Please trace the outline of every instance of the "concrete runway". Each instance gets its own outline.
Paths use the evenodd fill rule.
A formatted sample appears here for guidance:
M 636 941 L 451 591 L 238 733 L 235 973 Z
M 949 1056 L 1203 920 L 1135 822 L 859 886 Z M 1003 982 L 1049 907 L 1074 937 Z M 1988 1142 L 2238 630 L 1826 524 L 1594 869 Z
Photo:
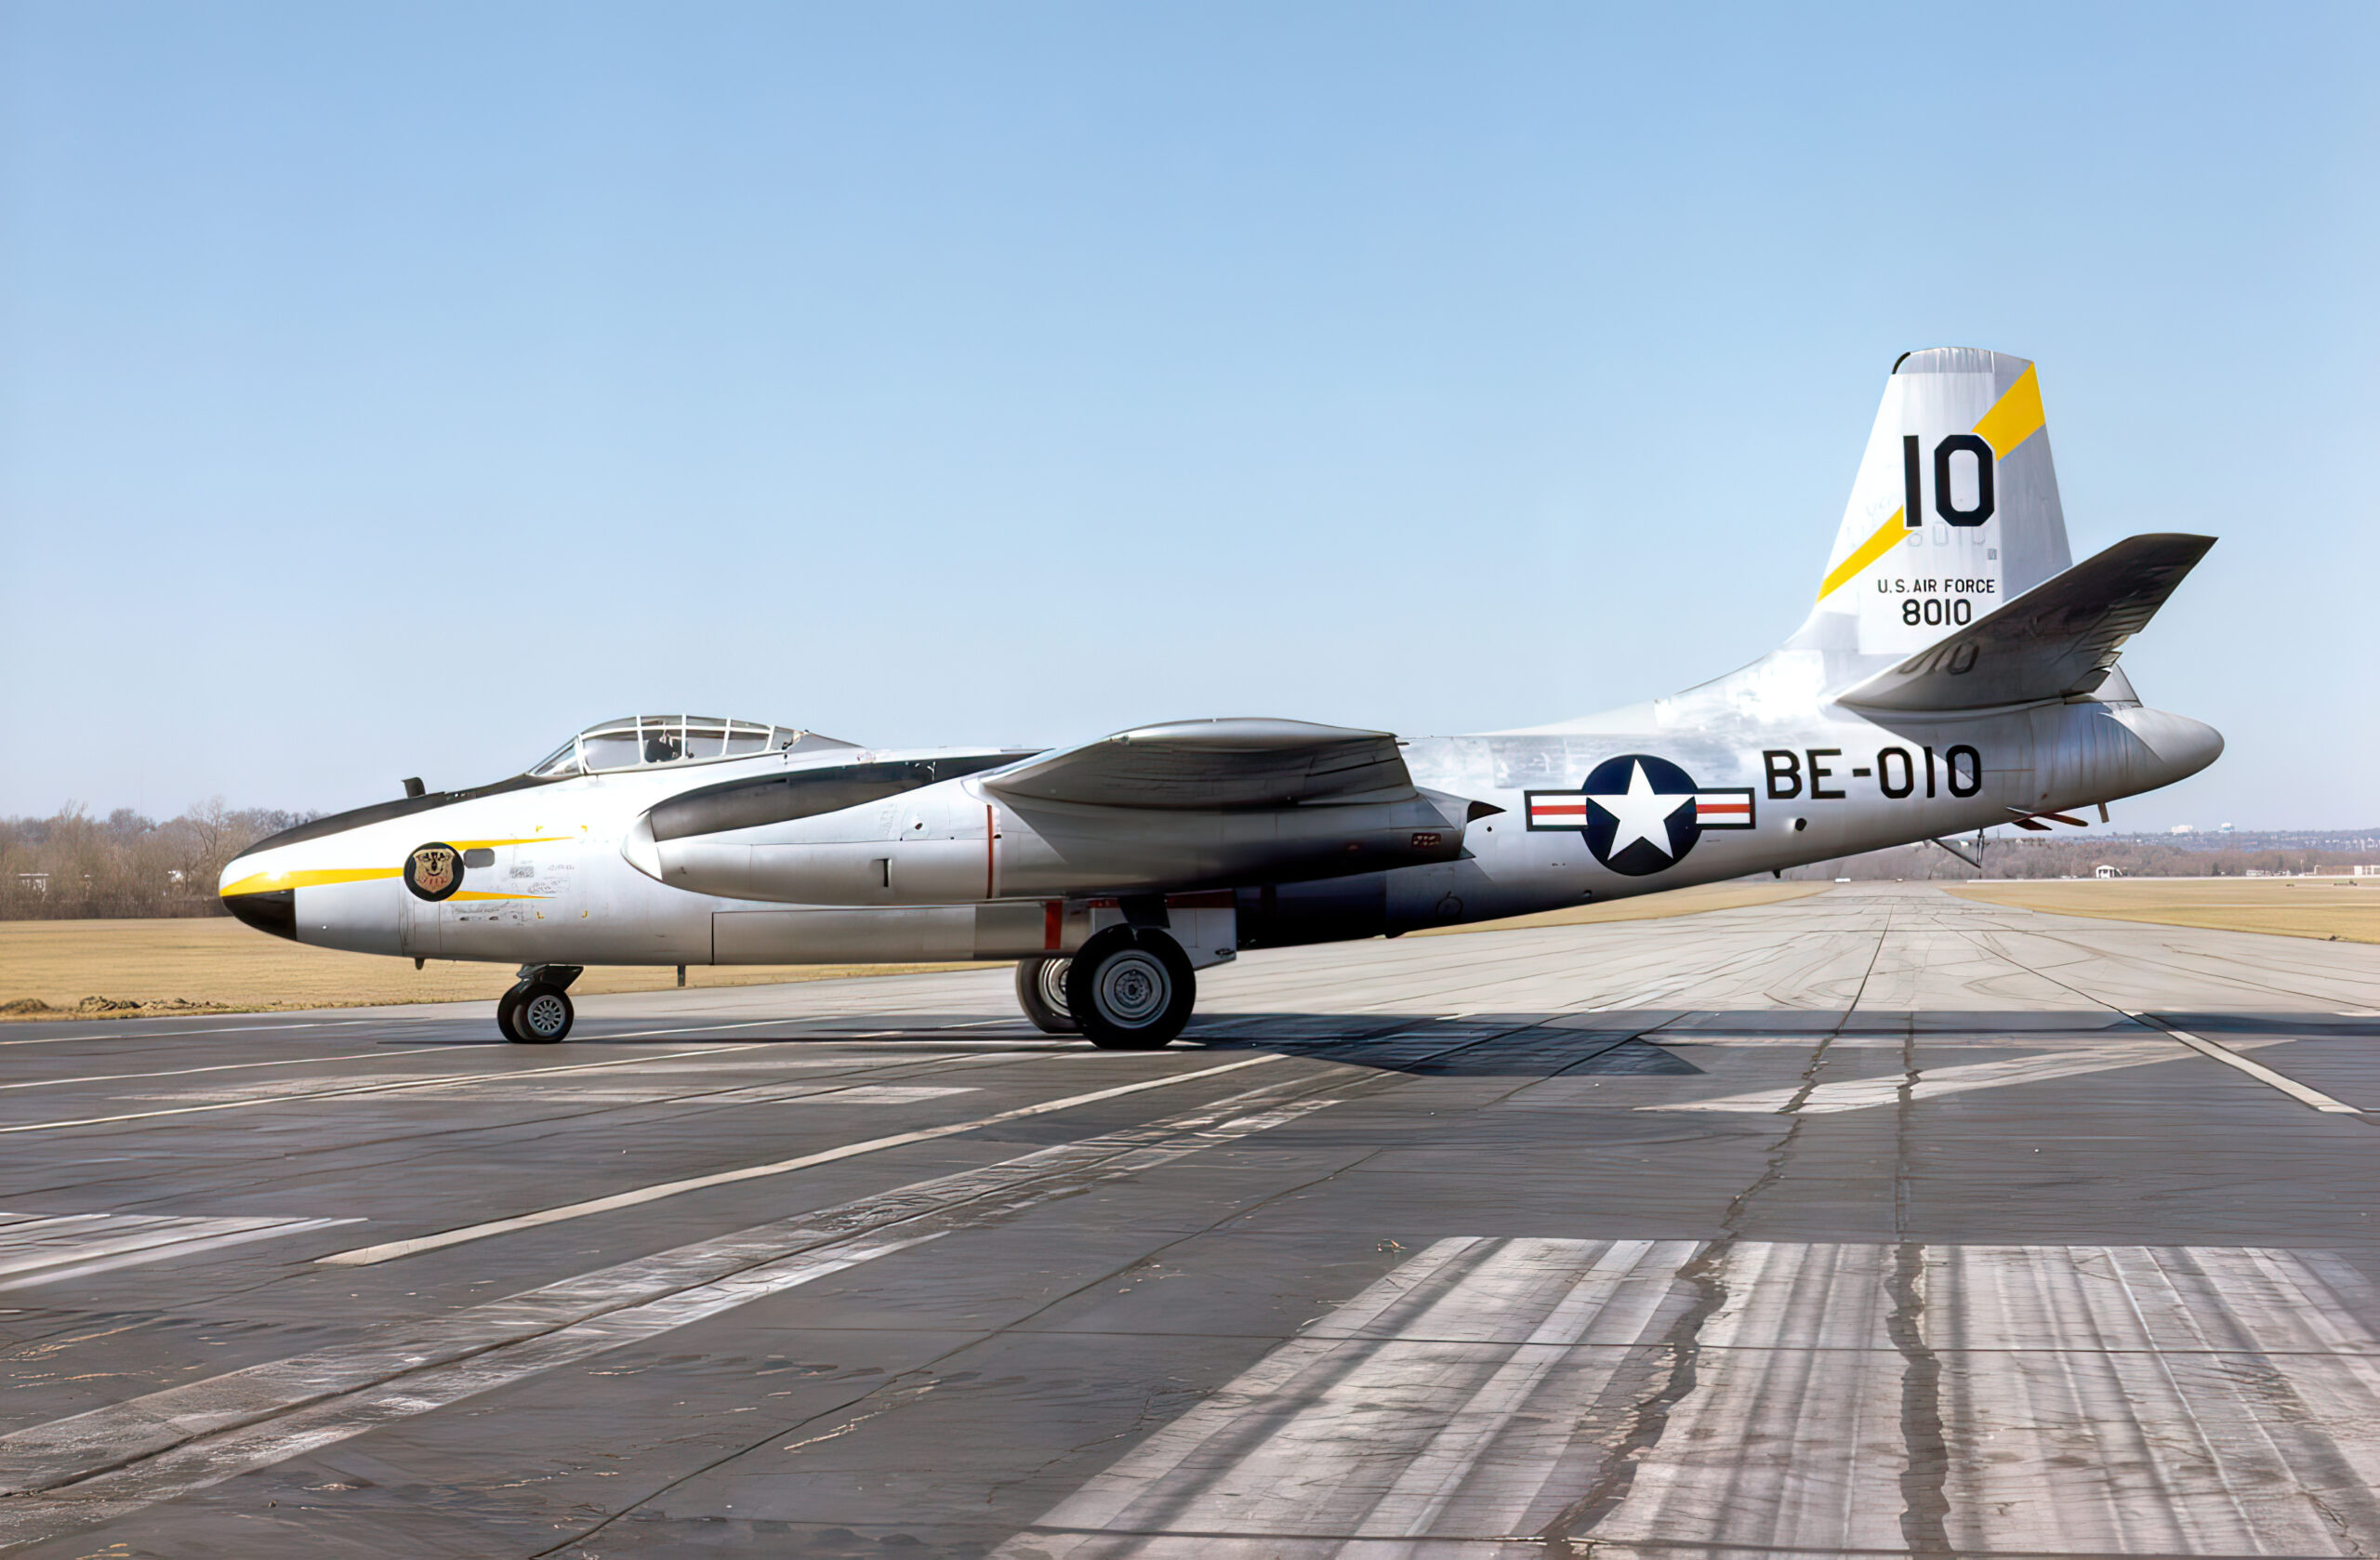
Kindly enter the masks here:
M 1207 974 L 1193 1035 L 1162 1054 L 1107 1054 L 1038 1037 L 1017 1018 L 1004 972 L 588 998 L 564 1048 L 504 1046 L 485 1005 L 0 1028 L 0 1549 L 40 1557 L 674 1555 L 1108 1557 L 2371 1553 L 2380 1531 L 2380 947 L 2042 916 L 1968 903 L 1911 883 L 1673 919 L 1263 953 Z

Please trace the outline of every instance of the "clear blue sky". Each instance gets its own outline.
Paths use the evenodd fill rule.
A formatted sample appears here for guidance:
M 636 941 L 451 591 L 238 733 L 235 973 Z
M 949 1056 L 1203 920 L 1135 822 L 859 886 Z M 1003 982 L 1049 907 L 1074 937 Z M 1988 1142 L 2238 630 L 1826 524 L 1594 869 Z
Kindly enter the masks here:
M 1977 344 L 2037 358 L 2077 555 L 2141 530 L 2205 530 L 2224 540 L 2124 662 L 2146 698 L 2217 723 L 2231 749 L 2211 773 L 2118 810 L 2118 826 L 2380 824 L 2376 501 L 2373 7 L 2040 8 L 985 5 L 0 5 L 0 812 L 231 802 L 326 809 L 515 773 L 583 723 L 644 708 L 754 716 L 877 744 L 1069 742 L 1155 718 L 1264 712 L 1422 734 L 1543 721 L 1670 692 L 1761 654 L 1805 615 L 1890 364 L 1906 348 Z

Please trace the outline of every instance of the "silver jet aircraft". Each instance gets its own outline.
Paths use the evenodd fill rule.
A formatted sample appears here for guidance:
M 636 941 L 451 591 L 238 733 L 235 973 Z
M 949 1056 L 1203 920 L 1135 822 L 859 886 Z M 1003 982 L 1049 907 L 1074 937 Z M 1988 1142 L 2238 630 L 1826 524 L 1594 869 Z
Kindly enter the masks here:
M 1190 1018 L 1198 971 L 1249 949 L 1387 935 L 1666 890 L 2011 823 L 2029 826 L 2175 782 L 2214 761 L 2223 739 L 2204 723 L 2143 707 L 2117 659 L 2213 540 L 2146 534 L 2071 563 L 2033 365 L 1980 349 L 1907 353 L 1895 366 L 1808 618 L 1780 648 L 1732 674 L 1648 704 L 1527 729 L 1424 739 L 1272 719 L 1182 720 L 1051 751 L 871 748 L 782 726 L 687 716 L 633 717 L 586 729 L 522 775 L 477 788 L 399 799 L 318 820 L 262 840 L 229 865 L 219 892 L 251 926 L 310 945 L 403 957 L 519 964 L 498 1024 L 517 1042 L 558 1042 L 573 1024 L 568 987 L 583 966 L 1016 959 L 1019 1001 L 1037 1025 L 1117 1050 L 1163 1047 Z

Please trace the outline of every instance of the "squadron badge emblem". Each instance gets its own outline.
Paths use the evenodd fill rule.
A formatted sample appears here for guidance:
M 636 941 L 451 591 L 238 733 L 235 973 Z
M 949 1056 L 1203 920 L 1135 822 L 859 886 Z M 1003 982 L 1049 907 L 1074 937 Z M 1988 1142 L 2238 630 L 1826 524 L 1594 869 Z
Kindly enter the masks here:
M 407 857 L 403 875 L 408 890 L 422 900 L 435 902 L 448 899 L 458 890 L 463 877 L 462 854 L 453 846 L 442 843 L 430 843 L 418 847 Z
M 1578 791 L 1527 791 L 1527 827 L 1532 830 L 1579 830 L 1597 862 L 1624 876 L 1646 876 L 1664 870 L 1685 858 L 1705 830 L 1752 828 L 1755 826 L 1752 788 L 1702 788 L 1676 764 L 1652 755 L 1630 754 L 1608 759 L 1596 766 Z

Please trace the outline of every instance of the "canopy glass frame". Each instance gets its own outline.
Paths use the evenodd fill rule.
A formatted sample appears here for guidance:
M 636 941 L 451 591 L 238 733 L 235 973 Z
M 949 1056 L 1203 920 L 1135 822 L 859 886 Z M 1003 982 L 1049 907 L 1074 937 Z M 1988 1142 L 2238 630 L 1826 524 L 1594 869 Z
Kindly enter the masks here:
M 813 734 L 800 730 L 760 722 L 684 714 L 629 716 L 602 722 L 583 730 L 526 773 L 533 778 L 546 779 L 760 756 L 792 749 Z

